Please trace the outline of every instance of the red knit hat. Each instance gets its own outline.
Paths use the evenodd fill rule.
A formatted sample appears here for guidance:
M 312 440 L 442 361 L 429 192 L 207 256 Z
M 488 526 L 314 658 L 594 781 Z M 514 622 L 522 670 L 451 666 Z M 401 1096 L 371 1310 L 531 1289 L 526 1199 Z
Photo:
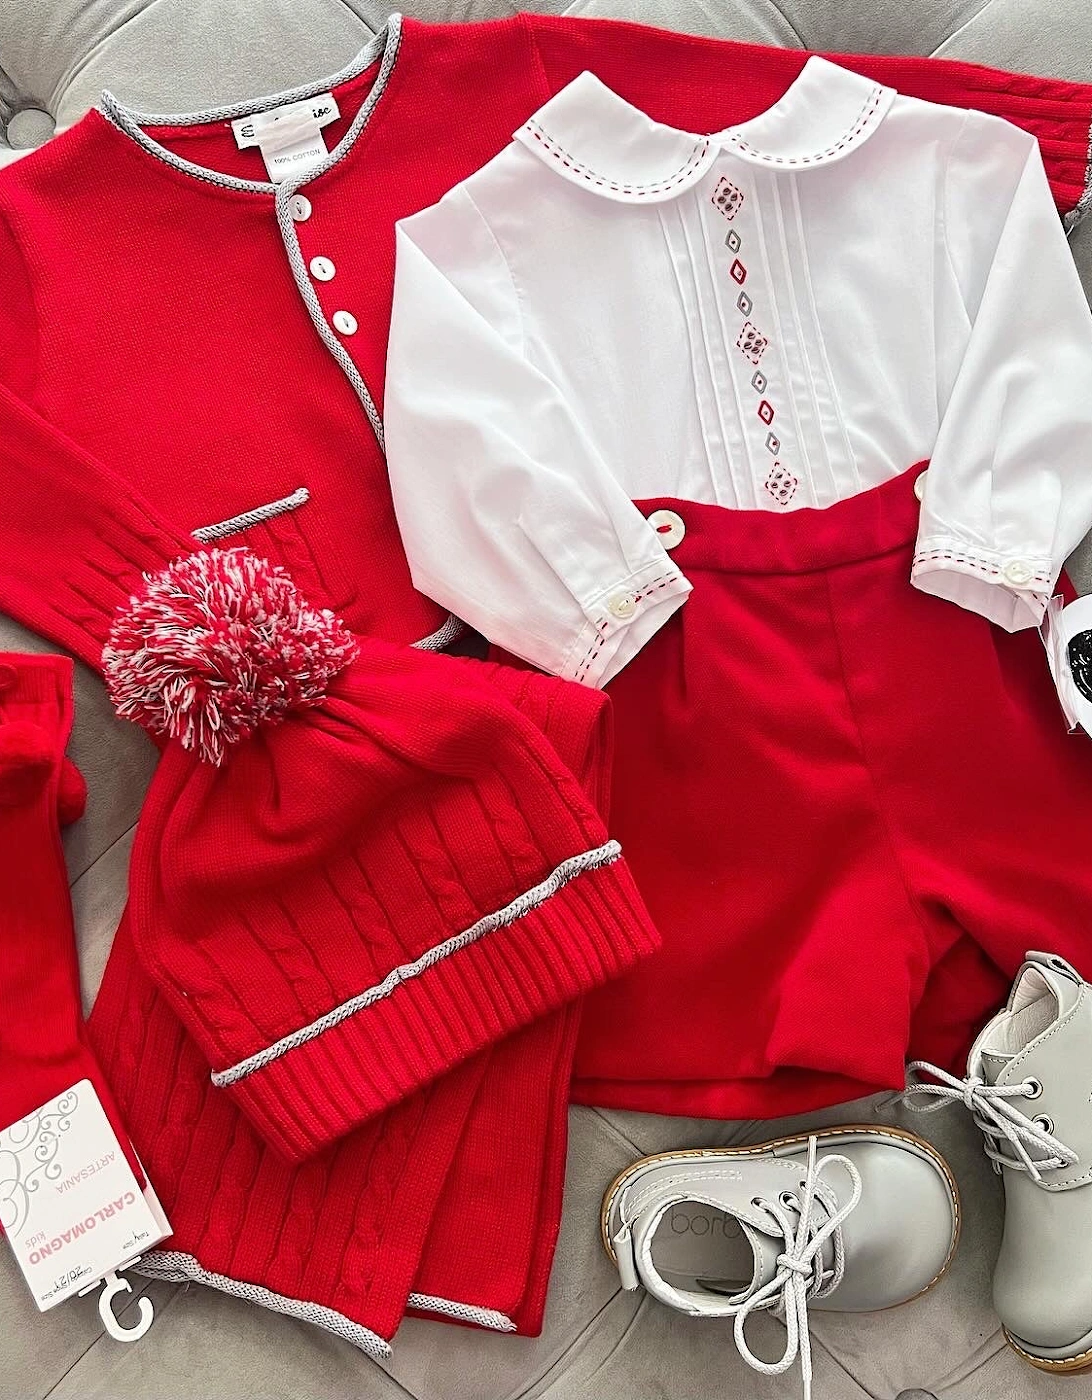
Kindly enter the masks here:
M 213 1083 L 231 1092 L 265 1139 L 291 1160 L 308 1156 L 489 1044 L 626 970 L 658 941 L 632 881 L 587 795 L 538 729 L 470 666 L 433 653 L 353 637 L 332 614 L 309 608 L 284 571 L 236 549 L 203 551 L 172 562 L 119 609 L 102 659 L 118 711 L 170 739 L 141 815 L 131 868 L 131 913 L 138 952 L 210 1062 Z

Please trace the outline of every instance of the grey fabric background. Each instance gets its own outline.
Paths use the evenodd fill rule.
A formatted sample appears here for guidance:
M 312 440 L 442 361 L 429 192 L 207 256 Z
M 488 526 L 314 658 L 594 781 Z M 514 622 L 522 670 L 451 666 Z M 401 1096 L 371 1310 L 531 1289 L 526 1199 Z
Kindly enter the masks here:
M 6 1251 L 0 1248 L 0 1400 L 192 1400 L 228 1396 L 243 1400 L 344 1400 L 701 1400 L 798 1396 L 798 1373 L 771 1379 L 753 1374 L 737 1358 L 728 1325 L 684 1319 L 638 1295 L 623 1294 L 597 1240 L 600 1193 L 618 1170 L 644 1151 L 768 1137 L 770 1124 L 697 1122 L 574 1109 L 565 1216 L 545 1334 L 536 1340 L 489 1336 L 436 1323 L 405 1323 L 390 1362 L 380 1365 L 323 1332 L 198 1287 L 139 1283 L 155 1301 L 158 1319 L 142 1343 L 126 1347 L 105 1338 L 92 1300 L 75 1301 L 38 1316 Z M 107 85 L 122 99 L 153 110 L 184 110 L 273 91 L 339 68 L 386 18 L 387 6 L 367 0 L 0 0 L 0 164 L 78 119 Z M 1007 1350 L 989 1303 L 989 1277 L 999 1230 L 999 1187 L 983 1158 L 974 1129 L 957 1109 L 923 1118 L 881 1101 L 845 1107 L 822 1120 L 882 1119 L 927 1131 L 948 1155 L 964 1189 L 963 1245 L 950 1275 L 932 1294 L 899 1310 L 865 1317 L 818 1316 L 814 1324 L 816 1400 L 1044 1400 L 1063 1389 L 1086 1395 L 1092 1380 L 1045 1378 Z M 1092 11 L 1087 0 L 871 0 L 686 0 L 528 0 L 527 7 L 635 19 L 713 36 L 844 51 L 930 53 L 1085 80 L 1092 76 Z M 73 755 L 90 780 L 88 816 L 66 836 L 86 1003 L 93 1000 L 123 900 L 129 846 L 153 759 L 142 733 L 113 719 L 100 684 L 80 672 Z M 409 13 L 435 21 L 463 21 L 511 12 L 506 0 L 406 0 Z M 45 644 L 0 618 L 0 649 L 42 650 Z M 772 1318 L 755 1320 L 756 1344 L 769 1356 L 779 1353 L 784 1333 Z M 1092 287 L 1091 219 L 1072 238 L 1086 288 Z M 1080 558 L 1074 572 L 1083 589 L 1090 573 Z

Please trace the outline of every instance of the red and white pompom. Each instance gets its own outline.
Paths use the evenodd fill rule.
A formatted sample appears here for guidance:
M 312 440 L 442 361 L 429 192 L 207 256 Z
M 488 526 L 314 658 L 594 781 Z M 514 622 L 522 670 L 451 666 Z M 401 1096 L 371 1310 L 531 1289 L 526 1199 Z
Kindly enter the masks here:
M 293 709 L 320 702 L 332 681 L 358 654 L 353 636 L 332 612 L 310 608 L 287 573 L 243 548 L 194 553 L 145 578 L 143 591 L 117 613 L 102 657 L 105 678 L 116 712 L 156 734 L 174 738 L 204 761 L 219 765 L 227 747 L 249 737 L 259 726 L 278 723 Z

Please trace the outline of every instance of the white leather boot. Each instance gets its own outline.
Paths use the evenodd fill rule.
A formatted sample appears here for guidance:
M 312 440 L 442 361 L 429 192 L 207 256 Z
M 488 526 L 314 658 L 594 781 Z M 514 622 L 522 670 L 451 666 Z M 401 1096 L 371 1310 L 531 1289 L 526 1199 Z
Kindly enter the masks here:
M 1092 1367 L 1092 987 L 1061 957 L 1032 951 L 1019 971 L 1006 1007 L 986 1025 L 970 1051 L 966 1078 L 961 1081 L 923 1062 L 912 1063 L 908 1100 L 924 1095 L 965 1103 L 985 1136 L 985 1150 L 1005 1183 L 1005 1219 L 1002 1246 L 994 1277 L 994 1303 L 1010 1344 L 1032 1365 L 1051 1372 L 1074 1372 Z
M 828 1128 L 755 1146 L 671 1152 L 638 1160 L 617 1178 L 604 1197 L 601 1220 L 604 1243 L 627 1289 L 644 1288 L 665 1304 L 698 1317 L 735 1317 L 735 1340 L 743 1360 L 765 1374 L 780 1374 L 800 1356 L 806 1398 L 810 1395 L 811 1373 L 808 1308 L 866 1312 L 900 1304 L 931 1288 L 945 1272 L 955 1250 L 960 1220 L 957 1187 L 948 1166 L 928 1143 L 896 1128 L 866 1126 Z M 771 1310 L 784 1319 L 788 1334 L 783 1356 L 773 1364 L 753 1355 L 744 1336 L 747 1318 L 757 1310 Z

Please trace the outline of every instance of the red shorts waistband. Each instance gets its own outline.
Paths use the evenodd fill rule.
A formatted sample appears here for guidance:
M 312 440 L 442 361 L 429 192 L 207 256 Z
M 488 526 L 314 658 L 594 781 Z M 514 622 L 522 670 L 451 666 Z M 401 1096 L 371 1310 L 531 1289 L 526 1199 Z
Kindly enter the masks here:
M 758 510 L 743 510 L 667 497 L 638 500 L 635 504 L 646 515 L 663 508 L 677 512 L 686 528 L 683 539 L 671 551 L 672 557 L 685 573 L 688 567 L 705 567 L 724 571 L 769 574 L 817 571 L 873 557 L 903 547 L 916 537 L 920 507 L 913 485 L 929 463 L 922 461 L 893 479 L 822 509 L 805 508 L 786 513 Z

